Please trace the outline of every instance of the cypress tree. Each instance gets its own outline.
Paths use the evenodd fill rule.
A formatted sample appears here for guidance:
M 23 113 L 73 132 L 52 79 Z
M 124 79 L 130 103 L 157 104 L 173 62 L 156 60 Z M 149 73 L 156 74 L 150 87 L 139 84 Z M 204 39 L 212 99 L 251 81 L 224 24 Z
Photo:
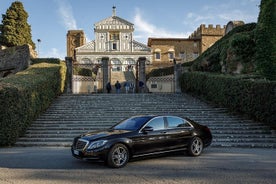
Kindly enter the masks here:
M 2 24 L 0 24 L 0 32 L 1 30 L 0 39 L 0 44 L 3 45 L 10 47 L 14 46 L 18 46 L 26 44 L 27 44 L 31 45 L 35 50 L 35 45 L 33 41 L 32 42 L 31 27 L 27 21 L 28 17 L 28 13 L 24 10 L 24 8 L 23 4 L 19 1 L 14 1 L 9 8 L 8 10 L 7 8 L 6 14 L 2 14 Z
M 256 39 L 256 55 L 255 60 L 257 72 L 268 79 L 272 80 L 276 80 L 276 0 L 262 0 L 261 3 L 260 7 L 260 11 L 257 24 L 255 37 Z

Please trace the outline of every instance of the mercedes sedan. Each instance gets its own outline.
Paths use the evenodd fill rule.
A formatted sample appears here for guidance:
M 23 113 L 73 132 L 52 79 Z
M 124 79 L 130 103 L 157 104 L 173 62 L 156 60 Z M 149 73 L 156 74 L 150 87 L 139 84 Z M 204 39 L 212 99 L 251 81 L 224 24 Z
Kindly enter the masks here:
M 192 156 L 198 156 L 202 153 L 203 149 L 211 144 L 212 140 L 212 135 L 208 127 L 199 124 L 187 118 L 183 118 L 175 116 L 146 115 L 142 116 L 134 116 L 124 120 L 115 125 L 110 128 L 103 131 L 97 131 L 86 133 L 74 138 L 71 150 L 73 156 L 80 159 L 102 159 L 109 167 L 118 168 L 125 166 L 131 158 L 164 153 L 180 151 L 187 151 L 188 154 Z

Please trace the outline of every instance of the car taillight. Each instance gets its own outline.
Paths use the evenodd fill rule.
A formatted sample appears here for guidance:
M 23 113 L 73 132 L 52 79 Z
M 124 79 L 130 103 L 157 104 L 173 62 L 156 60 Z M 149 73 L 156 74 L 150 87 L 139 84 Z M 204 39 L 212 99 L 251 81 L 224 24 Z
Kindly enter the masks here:
M 204 128 L 205 132 L 206 131 L 210 133 L 211 133 L 211 131 L 206 125 Z

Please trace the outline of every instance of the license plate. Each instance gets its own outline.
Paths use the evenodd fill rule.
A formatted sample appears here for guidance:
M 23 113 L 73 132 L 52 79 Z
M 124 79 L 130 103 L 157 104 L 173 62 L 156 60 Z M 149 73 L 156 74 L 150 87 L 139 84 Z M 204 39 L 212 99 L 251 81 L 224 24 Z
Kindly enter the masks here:
M 79 155 L 79 151 L 75 150 L 72 152 L 76 155 Z

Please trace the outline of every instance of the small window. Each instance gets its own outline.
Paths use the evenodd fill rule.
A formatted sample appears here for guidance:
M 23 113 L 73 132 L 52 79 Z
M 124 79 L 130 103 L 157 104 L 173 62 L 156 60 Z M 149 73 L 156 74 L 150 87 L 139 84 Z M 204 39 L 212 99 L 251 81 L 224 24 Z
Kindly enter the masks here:
M 171 51 L 170 53 L 169 51 L 168 56 L 170 60 L 174 59 L 174 55 Z
M 191 127 L 189 123 L 185 120 L 181 118 L 175 117 L 167 117 L 168 124 L 168 128 L 178 128 L 187 127 Z
M 157 84 L 151 84 L 151 88 L 157 88 Z
M 161 59 L 161 55 L 160 52 L 156 52 L 155 54 L 155 58 L 156 60 L 160 60 Z
M 165 129 L 164 118 L 162 117 L 157 117 L 159 118 L 155 118 L 148 123 L 147 126 L 152 127 L 154 131 L 156 130 L 160 130 Z
M 113 50 L 117 50 L 117 45 L 118 44 L 114 43 L 113 42 L 112 47 Z

